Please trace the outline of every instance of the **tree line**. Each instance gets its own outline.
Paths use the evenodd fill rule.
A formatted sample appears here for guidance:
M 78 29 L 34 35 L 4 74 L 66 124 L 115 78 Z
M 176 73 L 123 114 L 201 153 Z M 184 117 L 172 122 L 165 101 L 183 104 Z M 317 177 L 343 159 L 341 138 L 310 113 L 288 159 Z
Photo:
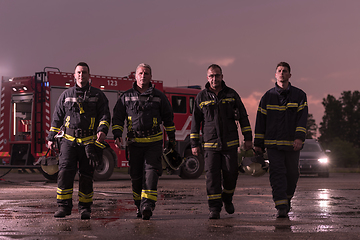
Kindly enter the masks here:
M 360 152 L 360 91 L 344 91 L 338 99 L 328 93 L 327 98 L 323 98 L 322 104 L 325 109 L 319 129 L 316 124 L 312 114 L 308 114 L 307 131 L 306 138 L 316 138 L 317 128 L 321 136 L 317 138 L 323 148 L 331 150 L 330 158 L 332 166 L 337 167 L 355 167 L 359 166 Z

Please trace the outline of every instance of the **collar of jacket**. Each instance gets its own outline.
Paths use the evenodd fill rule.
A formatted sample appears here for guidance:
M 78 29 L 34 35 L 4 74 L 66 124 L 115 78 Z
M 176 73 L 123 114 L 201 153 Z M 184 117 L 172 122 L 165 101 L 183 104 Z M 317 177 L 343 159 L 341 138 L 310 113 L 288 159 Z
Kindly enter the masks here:
M 219 93 L 220 95 L 220 92 L 224 91 L 227 87 L 227 86 L 223 80 L 222 80 L 221 84 L 222 88 Z M 205 87 L 207 90 L 208 91 L 213 92 L 210 88 L 210 84 L 208 81 L 205 85 Z
M 90 87 L 89 83 L 83 87 L 79 87 L 76 82 L 75 84 L 75 90 L 78 91 L 84 92 L 89 89 L 90 89 Z
M 281 95 L 283 93 L 287 94 L 288 93 L 289 93 L 291 85 L 290 81 L 289 84 L 287 88 L 286 90 L 285 88 L 285 90 L 279 87 L 277 83 L 275 83 L 275 89 L 277 93 Z
M 149 88 L 143 93 L 141 93 L 147 95 L 151 93 L 152 93 L 152 92 L 155 87 L 150 81 L 149 86 Z M 133 84 L 133 89 L 137 92 L 139 92 L 136 87 L 137 85 L 136 80 Z

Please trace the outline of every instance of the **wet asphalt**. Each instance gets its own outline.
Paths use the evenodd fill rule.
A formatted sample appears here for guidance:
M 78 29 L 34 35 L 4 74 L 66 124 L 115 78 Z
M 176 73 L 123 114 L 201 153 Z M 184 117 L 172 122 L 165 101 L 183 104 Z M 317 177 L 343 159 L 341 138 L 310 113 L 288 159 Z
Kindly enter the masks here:
M 220 220 L 209 220 L 206 196 L 204 175 L 194 180 L 184 180 L 176 176 L 163 175 L 159 181 L 157 205 L 152 217 L 148 221 L 136 218 L 135 213 L 136 209 L 133 204 L 130 178 L 127 174 L 115 172 L 109 181 L 94 182 L 94 202 L 90 220 L 81 220 L 77 208 L 77 196 L 78 182 L 75 180 L 74 198 L 74 208 L 71 215 L 61 219 L 57 219 L 52 216 L 56 210 L 56 183 L 47 181 L 40 173 L 18 173 L 14 170 L 9 174 L 4 176 L 0 181 L 0 239 L 140 239 L 207 239 L 352 239 L 360 239 L 360 173 L 331 173 L 329 178 L 320 178 L 313 176 L 302 176 L 298 183 L 298 187 L 292 202 L 292 208 L 287 219 L 277 219 L 267 174 L 261 177 L 253 177 L 240 174 L 234 197 L 235 214 L 229 215 L 223 209 Z

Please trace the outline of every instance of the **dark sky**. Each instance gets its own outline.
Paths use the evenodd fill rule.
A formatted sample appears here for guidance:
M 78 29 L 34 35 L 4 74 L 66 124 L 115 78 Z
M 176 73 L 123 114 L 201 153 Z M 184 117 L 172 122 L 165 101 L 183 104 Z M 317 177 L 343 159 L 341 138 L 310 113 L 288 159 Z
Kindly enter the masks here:
M 115 1 L 105 0 L 0 0 L 0 76 L 14 77 L 31 75 L 47 66 L 56 67 L 65 72 L 72 72 L 77 62 L 86 61 L 90 66 L 92 73 L 113 76 L 126 76 L 140 63 L 145 62 L 152 66 L 154 79 L 163 80 L 165 86 L 172 86 L 194 84 L 204 85 L 206 81 L 206 67 L 212 63 L 216 63 L 222 66 L 226 84 L 238 91 L 246 107 L 253 126 L 258 103 L 263 93 L 274 85 L 274 73 L 276 64 L 281 61 L 288 61 L 292 68 L 291 84 L 302 89 L 308 94 L 309 110 L 316 118 L 316 123 L 319 124 L 324 110 L 320 101 L 330 93 L 338 98 L 343 91 L 360 89 L 359 75 L 360 49 L 360 0 L 260 0 L 246 1 L 184 0 L 180 1 L 162 0 Z

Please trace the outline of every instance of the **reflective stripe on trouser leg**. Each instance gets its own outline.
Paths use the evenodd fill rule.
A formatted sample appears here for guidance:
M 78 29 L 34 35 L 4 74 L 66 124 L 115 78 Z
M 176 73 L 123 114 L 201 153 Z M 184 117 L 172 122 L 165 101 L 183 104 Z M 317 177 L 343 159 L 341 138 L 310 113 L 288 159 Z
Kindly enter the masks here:
M 93 201 L 93 195 L 94 193 L 92 192 L 88 194 L 85 194 L 79 191 L 78 194 L 79 198 L 79 202 L 84 203 L 92 203 Z
M 141 208 L 146 205 L 155 208 L 155 203 L 157 200 L 157 187 L 158 179 L 161 174 L 162 170 L 161 158 L 162 150 L 162 140 L 157 142 L 147 143 L 133 143 L 128 146 L 130 159 L 129 157 L 130 174 L 132 181 L 133 196 L 135 204 L 138 206 L 138 196 L 141 195 Z
M 157 200 L 157 190 L 144 190 L 146 189 L 142 190 L 141 196 L 142 200 L 144 198 L 149 199 L 156 202 Z
M 57 183 L 58 187 L 57 188 L 57 201 L 58 207 L 62 207 L 71 210 L 73 206 L 72 202 L 73 184 L 74 180 L 77 170 L 77 152 L 79 152 L 78 147 L 76 147 L 70 142 L 66 140 L 62 140 L 60 146 L 59 165 L 59 169 Z
M 206 150 L 204 155 L 205 157 L 206 184 L 207 195 L 209 210 L 212 211 L 216 211 L 220 212 L 223 204 L 221 198 L 222 188 L 221 184 L 222 180 L 221 173 L 221 153 L 217 151 L 210 151 Z
M 224 189 L 223 190 L 223 191 L 221 195 L 221 197 L 222 201 L 226 203 L 230 203 L 232 202 L 232 198 L 234 194 L 235 190 L 235 189 L 230 190 Z
M 85 209 L 90 211 L 91 206 L 93 202 L 93 194 L 94 196 L 93 187 L 93 173 L 94 169 L 93 168 L 90 164 L 89 159 L 84 155 L 85 157 L 79 159 L 79 201 L 78 206 L 79 210 Z
M 223 184 L 222 197 L 222 201 L 225 203 L 231 203 L 235 191 L 238 175 L 238 159 L 237 148 L 233 148 L 226 151 L 222 151 L 222 170 Z
M 60 200 L 67 200 L 72 199 L 73 189 L 74 188 L 68 189 L 63 189 L 57 188 L 57 199 Z
M 268 155 L 270 164 L 269 167 L 270 178 L 270 182 L 272 189 L 273 198 L 276 208 L 288 207 L 289 201 L 289 196 L 293 196 L 294 194 L 299 176 L 299 151 L 296 152 L 292 151 L 280 151 L 276 149 L 268 149 Z

